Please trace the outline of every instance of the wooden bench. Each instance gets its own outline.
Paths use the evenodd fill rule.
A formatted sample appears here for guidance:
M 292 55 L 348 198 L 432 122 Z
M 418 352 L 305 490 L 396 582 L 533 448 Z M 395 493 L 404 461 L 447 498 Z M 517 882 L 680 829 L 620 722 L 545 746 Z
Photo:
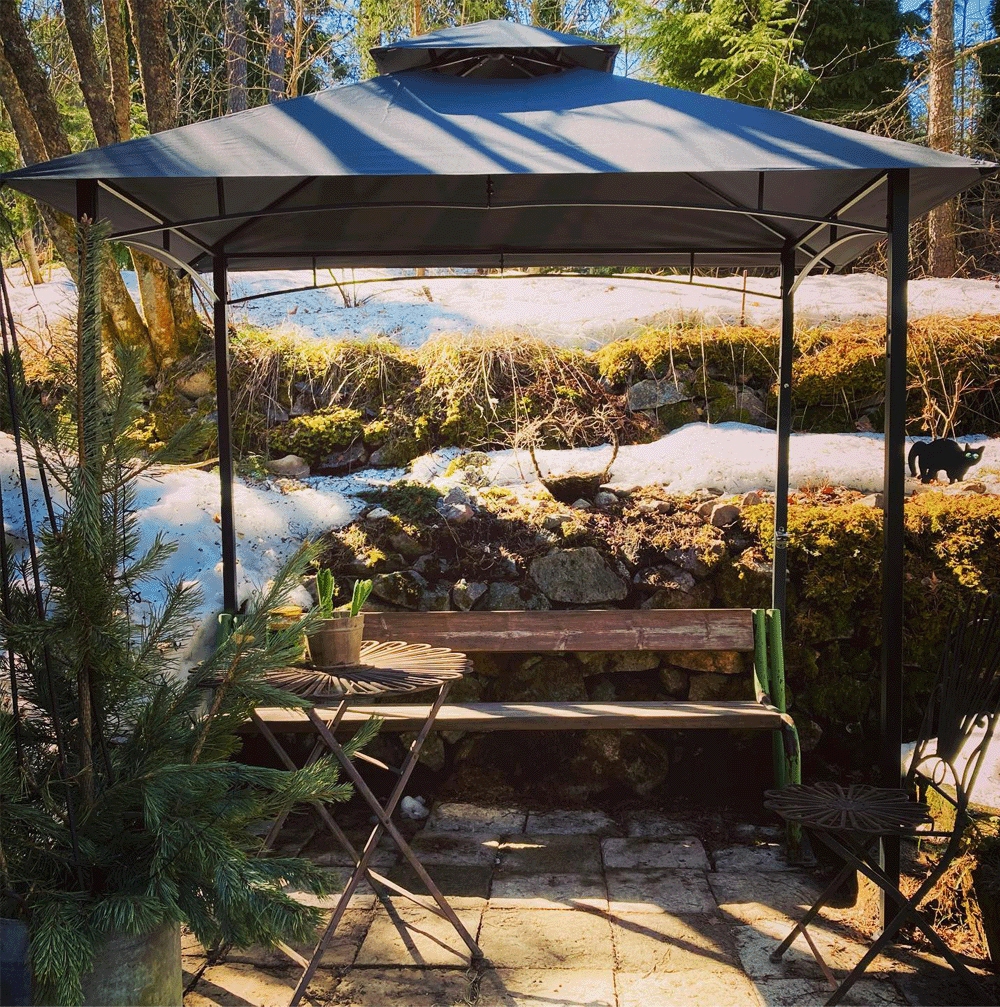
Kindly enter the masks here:
M 800 780 L 799 746 L 794 723 L 785 710 L 784 669 L 779 612 L 769 610 L 654 610 L 435 612 L 366 613 L 365 638 L 380 641 L 401 640 L 451 648 L 467 653 L 501 653 L 735 651 L 752 653 L 755 699 L 742 701 L 560 702 L 480 702 L 443 705 L 436 718 L 435 729 L 481 731 L 515 730 L 702 729 L 757 729 L 773 731 L 776 786 Z M 414 731 L 424 723 L 429 707 L 418 703 L 393 703 L 376 707 L 385 731 Z M 284 732 L 312 731 L 313 727 L 300 711 L 268 709 L 257 712 L 272 730 Z M 371 715 L 365 708 L 353 708 L 344 716 L 343 726 L 352 726 Z

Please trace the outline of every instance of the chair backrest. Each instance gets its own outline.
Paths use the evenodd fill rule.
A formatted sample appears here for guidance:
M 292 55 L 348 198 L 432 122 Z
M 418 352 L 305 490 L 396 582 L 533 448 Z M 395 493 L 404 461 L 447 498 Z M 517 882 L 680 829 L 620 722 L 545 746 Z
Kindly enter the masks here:
M 933 691 L 926 710 L 907 774 L 907 783 L 912 784 L 918 776 L 962 812 L 966 809 L 1000 714 L 1000 605 L 996 596 L 986 596 L 967 610 L 958 611 L 950 622 Z
M 753 651 L 755 644 L 752 610 L 709 609 L 681 610 L 578 610 L 437 612 L 365 612 L 365 638 L 379 641 L 400 640 L 454 648 L 465 652 L 670 651 Z

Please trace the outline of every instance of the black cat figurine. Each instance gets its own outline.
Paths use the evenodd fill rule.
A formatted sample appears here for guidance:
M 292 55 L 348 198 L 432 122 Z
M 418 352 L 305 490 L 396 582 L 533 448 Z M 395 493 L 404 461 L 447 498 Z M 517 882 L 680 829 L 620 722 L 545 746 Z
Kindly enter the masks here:
M 941 469 L 947 472 L 950 483 L 963 480 L 967 471 L 981 460 L 985 446 L 973 448 L 967 444 L 963 447 L 951 439 L 937 439 L 930 442 L 917 442 L 911 447 L 908 457 L 909 468 L 912 476 L 916 476 L 916 462 L 919 461 L 921 482 L 929 483 Z

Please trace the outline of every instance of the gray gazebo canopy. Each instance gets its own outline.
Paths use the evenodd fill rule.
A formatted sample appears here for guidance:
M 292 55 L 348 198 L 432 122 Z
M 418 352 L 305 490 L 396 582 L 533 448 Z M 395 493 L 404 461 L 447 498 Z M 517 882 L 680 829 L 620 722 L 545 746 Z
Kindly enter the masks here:
M 750 266 L 779 264 L 782 248 L 793 247 L 798 268 L 810 263 L 828 271 L 844 265 L 886 234 L 885 172 L 908 169 L 910 213 L 915 217 L 981 178 L 988 164 L 785 114 L 611 74 L 617 46 L 505 22 L 484 22 L 373 49 L 380 77 L 26 167 L 5 177 L 7 184 L 68 212 L 77 211 L 77 181 L 98 180 L 98 213 L 111 221 L 119 240 L 205 272 L 222 253 L 230 270 L 336 266 L 532 266 L 547 265 Z
M 225 606 L 237 610 L 227 339 L 227 273 L 268 267 L 617 265 L 746 267 L 776 265 L 781 269 L 782 316 L 778 395 L 773 604 L 784 609 L 793 299 L 797 279 L 813 269 L 836 270 L 881 239 L 888 245 L 882 729 L 886 779 L 898 779 L 901 732 L 903 533 L 908 222 L 995 170 L 995 165 L 797 117 L 613 75 L 617 46 L 506 22 L 486 21 L 373 49 L 380 77 L 30 166 L 3 176 L 2 182 L 68 213 L 109 219 L 113 237 L 190 272 L 213 272 Z M 887 871 L 899 867 L 888 848 Z

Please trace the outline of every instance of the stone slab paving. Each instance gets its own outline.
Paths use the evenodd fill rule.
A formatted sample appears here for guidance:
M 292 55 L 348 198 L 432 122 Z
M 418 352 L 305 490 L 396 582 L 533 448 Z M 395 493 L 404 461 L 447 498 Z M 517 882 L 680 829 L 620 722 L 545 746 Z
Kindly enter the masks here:
M 829 994 L 823 976 L 801 937 L 777 964 L 768 957 L 818 890 L 816 877 L 787 863 L 771 829 L 701 818 L 695 821 L 662 811 L 632 810 L 616 818 L 598 811 L 561 809 L 532 812 L 520 808 L 445 804 L 437 806 L 412 846 L 486 955 L 477 963 L 446 920 L 396 894 L 381 898 L 368 886 L 358 894 L 322 961 L 303 1004 L 352 1007 L 819 1007 Z M 279 949 L 236 949 L 207 961 L 199 944 L 185 934 L 183 964 L 189 988 L 184 1007 L 265 1007 L 287 1003 L 300 973 Z M 882 958 L 844 1001 L 849 1004 L 931 1007 L 965 1003 L 962 987 L 933 958 L 896 949 L 893 962 Z M 809 929 L 826 960 L 842 976 L 860 956 L 865 947 L 838 925 L 836 910 Z M 424 891 L 413 869 L 386 856 L 388 877 L 417 893 Z M 332 866 L 338 857 L 327 845 L 316 859 Z

